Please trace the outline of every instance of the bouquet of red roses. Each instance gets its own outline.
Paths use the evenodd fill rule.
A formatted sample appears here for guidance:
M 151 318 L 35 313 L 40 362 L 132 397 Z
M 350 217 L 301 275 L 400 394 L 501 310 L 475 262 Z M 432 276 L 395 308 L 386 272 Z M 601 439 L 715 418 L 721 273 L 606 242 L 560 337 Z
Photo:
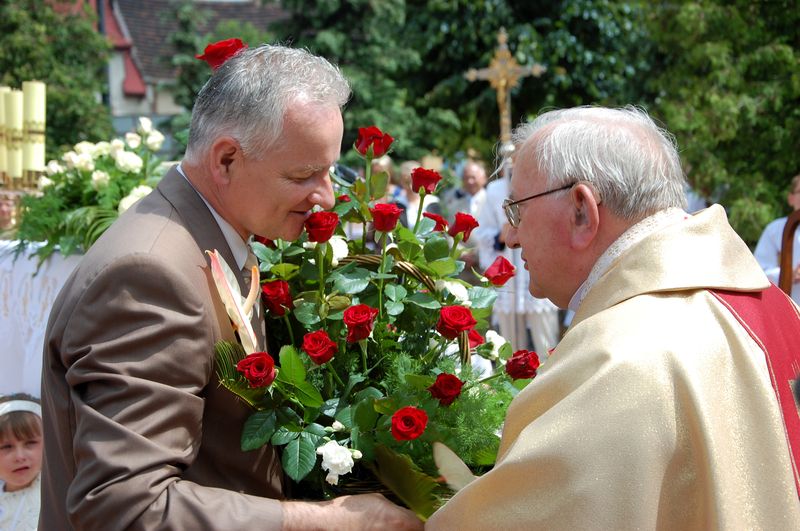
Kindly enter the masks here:
M 461 242 L 468 240 L 477 223 L 471 215 L 458 212 L 452 225 L 438 215 L 418 212 L 406 228 L 398 223 L 401 212 L 397 205 L 374 199 L 385 197 L 389 176 L 370 173 L 372 159 L 386 153 L 394 139 L 375 127 L 361 128 L 355 148 L 365 161 L 365 176 L 351 183 L 333 177 L 341 191 L 332 211 L 312 213 L 306 221 L 304 234 L 295 242 L 261 240 L 252 247 L 260 262 L 253 284 L 261 287 L 273 352 L 252 352 L 252 342 L 243 339 L 242 345 L 220 344 L 217 349 L 220 382 L 252 405 L 255 411 L 243 428 L 242 449 L 249 450 L 268 444 L 282 447 L 282 467 L 293 480 L 325 486 L 325 496 L 370 477 L 378 480 L 424 519 L 450 493 L 434 460 L 433 444 L 441 443 L 453 451 L 439 450 L 441 460 L 455 455 L 475 472 L 494 464 L 504 412 L 513 395 L 535 375 L 539 360 L 533 352 L 521 351 L 512 355 L 510 345 L 487 327 L 496 288 L 513 276 L 513 267 L 501 258 L 483 274 L 483 286 L 472 286 L 457 278 L 465 264 L 459 260 Z M 241 337 L 252 333 L 247 316 L 256 298 L 230 292 L 222 295 Z M 413 185 L 422 196 L 434 192 L 442 176 L 432 170 L 418 167 L 412 175 Z M 498 360 L 498 370 L 481 371 L 473 367 L 473 357 Z M 212 269 L 219 284 L 228 273 L 224 263 L 212 252 Z M 346 229 L 361 228 L 359 237 L 348 239 Z M 223 285 L 221 293 L 235 288 Z

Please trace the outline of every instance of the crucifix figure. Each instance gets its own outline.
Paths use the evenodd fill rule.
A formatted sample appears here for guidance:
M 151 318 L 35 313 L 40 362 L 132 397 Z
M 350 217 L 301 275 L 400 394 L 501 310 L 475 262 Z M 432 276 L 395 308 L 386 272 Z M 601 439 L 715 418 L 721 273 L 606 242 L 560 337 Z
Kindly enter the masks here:
M 492 87 L 496 91 L 498 107 L 500 115 L 501 143 L 501 149 L 505 149 L 511 144 L 511 129 L 510 92 L 519 82 L 520 78 L 532 75 L 539 78 L 546 70 L 544 66 L 538 63 L 528 66 L 521 66 L 510 53 L 507 43 L 508 37 L 505 29 L 501 28 L 498 34 L 498 47 L 488 67 L 480 69 L 470 69 L 464 74 L 466 79 L 470 81 L 481 80 L 488 80 Z

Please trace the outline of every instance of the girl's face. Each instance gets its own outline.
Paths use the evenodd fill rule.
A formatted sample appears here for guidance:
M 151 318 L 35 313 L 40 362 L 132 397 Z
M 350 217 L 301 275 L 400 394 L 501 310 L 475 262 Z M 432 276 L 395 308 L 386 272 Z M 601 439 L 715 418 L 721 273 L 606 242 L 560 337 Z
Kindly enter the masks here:
M 0 479 L 5 482 L 5 491 L 10 492 L 22 489 L 30 485 L 40 473 L 42 457 L 42 440 L 41 436 L 21 440 L 16 438 L 12 433 L 7 436 L 0 436 Z

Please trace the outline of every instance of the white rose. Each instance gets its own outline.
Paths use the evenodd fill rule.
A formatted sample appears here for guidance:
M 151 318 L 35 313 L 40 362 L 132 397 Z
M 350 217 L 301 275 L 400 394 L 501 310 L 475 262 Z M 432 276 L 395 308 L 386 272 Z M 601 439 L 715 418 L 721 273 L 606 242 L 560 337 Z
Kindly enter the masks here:
M 37 188 L 41 191 L 45 189 L 45 188 L 54 184 L 54 182 L 46 176 L 43 175 L 39 177 L 37 184 Z
M 334 421 L 331 427 L 334 432 L 339 432 L 345 430 L 345 425 L 338 421 Z
M 140 199 L 149 194 L 153 190 L 148 186 L 142 185 L 136 187 L 126 196 L 119 202 L 118 210 L 120 214 L 124 212 L 136 203 Z
M 348 248 L 346 239 L 341 236 L 335 235 L 329 239 L 329 244 L 331 245 L 332 253 L 332 266 L 337 267 L 340 260 L 348 256 Z
M 351 472 L 354 464 L 353 455 L 349 449 L 340 445 L 335 441 L 330 441 L 317 449 L 317 454 L 322 455 L 322 469 L 329 472 L 325 480 L 332 485 L 337 485 L 339 476 Z
M 95 144 L 94 150 L 94 154 L 97 158 L 97 156 L 109 155 L 111 151 L 111 144 L 106 141 L 102 141 Z
M 99 190 L 102 186 L 103 187 L 107 186 L 110 180 L 110 177 L 108 173 L 100 170 L 97 170 L 92 173 L 91 177 L 92 185 L 95 190 Z
M 138 121 L 138 130 L 142 133 L 150 133 L 153 129 L 152 125 L 152 121 L 147 117 L 140 117 Z
M 446 289 L 446 290 L 465 306 L 470 306 L 469 296 L 467 288 L 459 282 L 450 280 L 437 280 L 435 283 L 436 290 L 440 292 Z
M 120 139 L 113 139 L 110 144 L 110 155 L 115 158 L 118 153 L 125 150 L 125 143 Z
M 89 172 L 94 171 L 95 167 L 94 160 L 92 154 L 88 153 L 79 153 L 75 161 L 75 167 L 80 170 Z
M 165 138 L 163 134 L 157 130 L 152 130 L 146 137 L 145 143 L 148 149 L 155 152 L 161 149 Z
M 95 148 L 95 144 L 87 141 L 82 141 L 74 146 L 74 151 L 80 154 L 87 154 L 94 157 Z
M 76 168 L 79 155 L 74 151 L 68 151 L 62 155 L 62 159 L 66 164 L 67 168 L 71 169 Z
M 143 161 L 137 154 L 125 151 L 121 151 L 116 154 L 115 158 L 116 166 L 121 170 L 125 172 L 134 173 L 138 172 L 142 169 Z
M 499 351 L 502 346 L 509 342 L 499 334 L 493 330 L 488 330 L 485 335 L 486 342 L 490 344 L 492 348 L 491 352 L 489 355 L 491 359 L 497 359 L 499 356 Z
M 51 176 L 55 174 L 64 172 L 65 168 L 60 165 L 56 160 L 50 160 L 46 166 L 45 170 L 48 176 Z
M 125 134 L 125 141 L 128 146 L 133 149 L 138 148 L 141 144 L 141 136 L 136 133 L 130 132 Z

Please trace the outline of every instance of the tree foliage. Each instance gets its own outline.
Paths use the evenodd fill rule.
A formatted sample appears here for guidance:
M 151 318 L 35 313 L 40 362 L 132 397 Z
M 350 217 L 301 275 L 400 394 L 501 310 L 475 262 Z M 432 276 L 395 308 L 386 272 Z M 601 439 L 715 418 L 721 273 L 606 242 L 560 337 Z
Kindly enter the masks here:
M 112 129 L 109 111 L 99 102 L 99 96 L 106 87 L 105 69 L 110 46 L 107 40 L 95 30 L 95 14 L 87 7 L 77 14 L 60 14 L 53 9 L 52 3 L 45 0 L 19 0 L 0 3 L 0 84 L 19 88 L 24 80 L 40 80 L 47 83 L 47 97 L 46 126 L 48 156 L 55 156 L 62 148 L 83 140 L 98 141 L 112 135 Z

